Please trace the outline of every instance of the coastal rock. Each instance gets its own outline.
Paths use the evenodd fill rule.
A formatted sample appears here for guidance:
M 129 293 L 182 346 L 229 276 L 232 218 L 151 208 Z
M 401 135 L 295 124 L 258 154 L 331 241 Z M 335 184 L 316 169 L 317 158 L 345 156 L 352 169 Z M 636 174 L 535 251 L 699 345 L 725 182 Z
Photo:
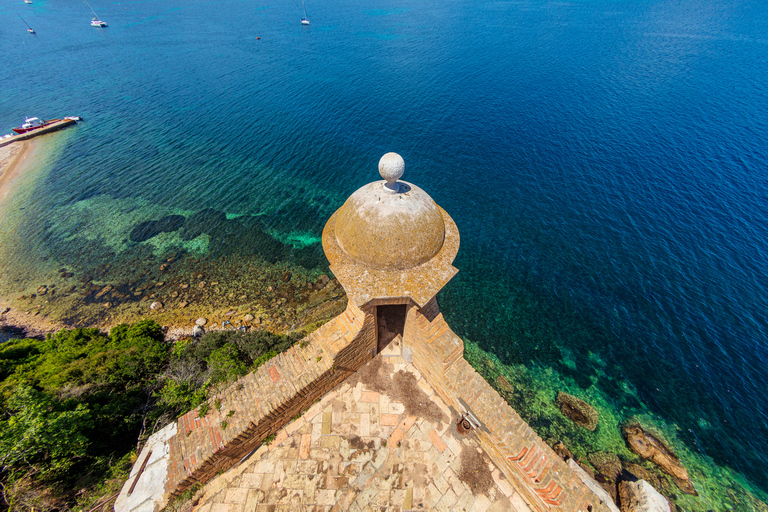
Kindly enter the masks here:
M 188 304 L 188 302 L 186 301 L 181 301 L 178 306 L 180 308 L 185 308 Z
M 588 460 L 597 470 L 600 474 L 615 482 L 618 478 L 622 471 L 622 465 L 620 459 L 615 454 L 600 451 L 602 452 L 595 452 L 588 455 Z
M 329 282 L 329 279 L 327 275 L 324 274 L 319 277 L 317 282 L 324 286 Z
M 163 272 L 167 271 L 169 269 L 169 265 L 167 264 L 161 264 L 160 267 L 160 271 Z
M 205 281 L 201 281 L 200 283 L 199 281 L 198 288 L 202 289 L 206 286 L 206 282 Z
M 254 316 L 250 314 L 248 314 L 244 316 L 243 320 L 247 322 L 249 322 L 254 320 Z
M 292 276 L 291 272 L 286 271 L 283 275 L 282 277 L 282 281 L 285 282 L 286 282 L 290 280 Z
M 562 413 L 578 425 L 591 431 L 596 429 L 598 422 L 598 413 L 596 409 L 584 401 L 564 392 L 560 391 L 557 396 L 556 401 Z
M 61 272 L 60 275 L 61 278 L 70 278 L 74 276 L 75 275 L 71 272 L 64 271 L 66 272 Z
M 0 313 L 1 314 L 3 315 L 9 312 L 10 312 L 11 308 L 9 307 L 5 307 L 7 308 L 3 308 L 3 309 Z
M 667 500 L 645 480 L 632 481 L 626 480 L 619 483 L 619 494 L 621 505 L 621 512 L 670 512 L 671 508 Z
M 179 295 L 180 294 L 176 291 L 175 291 L 171 293 L 171 297 L 174 298 L 178 297 Z
M 37 290 L 37 295 L 41 296 L 46 294 L 48 291 L 48 289 L 46 285 L 40 285 Z
M 567 460 L 568 465 L 582 482 L 594 493 L 596 497 L 602 501 L 611 512 L 621 512 L 614 502 L 610 495 L 605 490 L 601 485 L 588 475 L 574 459 Z
M 150 308 L 152 310 L 159 310 L 163 308 L 163 304 L 161 302 L 157 301 L 151 303 Z
M 657 465 L 667 473 L 680 480 L 683 487 L 678 486 L 682 490 L 690 494 L 697 495 L 689 481 L 690 479 L 688 473 L 672 450 L 662 440 L 647 432 L 638 424 L 631 424 L 623 427 L 622 432 L 628 445 L 631 450 L 642 457 L 651 461 Z M 686 487 L 688 491 L 682 488 Z
M 557 455 L 565 461 L 569 460 L 574 458 L 573 454 L 567 447 L 563 442 L 559 441 L 553 445 L 553 449 Z
M 195 337 L 200 337 L 206 333 L 205 328 L 200 325 L 195 325 L 193 328 L 192 332 L 192 336 Z
M 195 322 L 196 325 L 201 327 L 207 324 L 208 320 L 206 318 L 202 317 L 199 317 Z
M 101 289 L 95 296 L 95 298 L 99 298 L 105 295 L 110 292 L 113 288 L 113 286 L 111 285 L 107 285 Z

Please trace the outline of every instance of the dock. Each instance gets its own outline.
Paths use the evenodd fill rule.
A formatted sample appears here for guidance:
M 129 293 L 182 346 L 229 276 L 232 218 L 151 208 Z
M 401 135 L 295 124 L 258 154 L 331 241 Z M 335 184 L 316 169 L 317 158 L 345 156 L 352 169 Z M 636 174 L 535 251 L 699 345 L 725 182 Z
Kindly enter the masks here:
M 0 139 L 0 147 L 5 146 L 17 141 L 27 140 L 41 135 L 59 130 L 76 123 L 76 119 L 63 119 L 59 121 L 23 134 L 19 134 L 6 138 Z

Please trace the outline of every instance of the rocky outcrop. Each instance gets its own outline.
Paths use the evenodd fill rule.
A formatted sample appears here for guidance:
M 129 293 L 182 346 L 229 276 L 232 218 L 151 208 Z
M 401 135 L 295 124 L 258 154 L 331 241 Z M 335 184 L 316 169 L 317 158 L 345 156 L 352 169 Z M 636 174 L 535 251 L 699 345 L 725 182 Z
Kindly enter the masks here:
M 565 461 L 574 458 L 573 454 L 563 442 L 557 441 L 552 447 L 556 454 L 561 457 Z
M 588 460 L 597 470 L 603 476 L 612 481 L 617 481 L 622 471 L 622 464 L 620 459 L 614 454 L 600 451 L 602 452 L 595 452 L 588 455 Z
M 622 432 L 627 443 L 631 450 L 646 459 L 651 461 L 660 467 L 665 472 L 674 477 L 676 483 L 680 490 L 689 494 L 698 495 L 692 485 L 687 471 L 672 450 L 659 438 L 647 432 L 638 424 L 631 424 L 623 427 Z
M 667 500 L 646 481 L 642 480 L 633 481 L 625 480 L 619 483 L 619 495 L 621 506 L 621 512 L 671 512 L 671 507 Z
M 596 409 L 582 400 L 561 391 L 557 396 L 556 401 L 562 413 L 578 425 L 591 431 L 596 429 L 598 422 L 598 413 Z
M 568 465 L 585 485 L 594 493 L 596 497 L 602 501 L 611 512 L 620 512 L 619 508 L 617 507 L 612 498 L 601 485 L 592 478 L 573 458 L 567 461 Z

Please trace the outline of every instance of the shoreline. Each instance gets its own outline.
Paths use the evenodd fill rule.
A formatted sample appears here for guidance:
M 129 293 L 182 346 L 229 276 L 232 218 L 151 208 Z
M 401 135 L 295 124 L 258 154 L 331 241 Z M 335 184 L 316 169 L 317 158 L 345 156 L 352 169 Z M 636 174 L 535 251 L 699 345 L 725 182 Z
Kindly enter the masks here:
M 39 146 L 38 141 L 28 140 L 21 140 L 0 148 L 0 207 L 4 206 L 10 197 L 15 185 L 24 172 L 34 160 L 34 155 Z M 23 331 L 25 337 L 39 337 L 54 332 L 66 326 L 62 324 L 51 323 L 47 318 L 32 318 L 25 312 L 13 308 L 9 297 L 0 297 L 0 342 L 4 342 L 9 331 Z M 2 221 L 4 212 L 0 208 L 0 221 Z
M 16 142 L 7 146 L 0 148 L 0 205 L 4 204 L 13 187 L 14 182 L 22 175 L 22 173 L 33 160 L 32 156 L 38 144 L 30 140 Z

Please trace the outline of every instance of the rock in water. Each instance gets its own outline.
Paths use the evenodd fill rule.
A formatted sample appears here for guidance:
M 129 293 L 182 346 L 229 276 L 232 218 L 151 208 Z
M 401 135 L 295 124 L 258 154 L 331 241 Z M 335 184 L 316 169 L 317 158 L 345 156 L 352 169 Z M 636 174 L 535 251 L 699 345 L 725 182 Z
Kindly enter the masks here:
M 200 325 L 195 325 L 192 332 L 192 336 L 195 337 L 200 337 L 204 335 L 205 333 L 205 329 Z
M 558 392 L 556 400 L 559 407 L 562 413 L 578 425 L 591 431 L 595 430 L 597 426 L 599 416 L 597 410 L 589 404 L 569 394 L 562 392 Z
M 616 482 L 622 471 L 622 465 L 620 459 L 614 453 L 602 452 L 595 452 L 588 455 L 589 462 L 596 468 L 599 473 L 610 480 Z
M 163 308 L 163 304 L 160 302 L 156 301 L 151 303 L 150 308 L 152 310 L 159 310 Z
M 666 499 L 647 482 L 645 480 L 629 481 L 626 480 L 619 483 L 619 493 L 621 505 L 621 512 L 670 512 L 671 508 Z
M 201 327 L 205 325 L 206 325 L 207 321 L 209 321 L 205 318 L 203 317 L 199 317 L 195 322 L 196 325 Z
M 693 495 L 697 495 L 696 491 L 690 483 L 690 478 L 686 470 L 672 450 L 662 441 L 646 431 L 638 424 L 631 424 L 623 427 L 622 432 L 627 443 L 631 450 L 646 459 L 650 460 L 656 464 L 667 473 L 675 477 L 677 485 L 682 491 Z
M 589 475 L 584 471 L 574 459 L 569 459 L 567 463 L 577 477 L 593 492 L 596 497 L 602 501 L 606 508 L 612 512 L 621 512 L 613 501 L 612 497 Z

